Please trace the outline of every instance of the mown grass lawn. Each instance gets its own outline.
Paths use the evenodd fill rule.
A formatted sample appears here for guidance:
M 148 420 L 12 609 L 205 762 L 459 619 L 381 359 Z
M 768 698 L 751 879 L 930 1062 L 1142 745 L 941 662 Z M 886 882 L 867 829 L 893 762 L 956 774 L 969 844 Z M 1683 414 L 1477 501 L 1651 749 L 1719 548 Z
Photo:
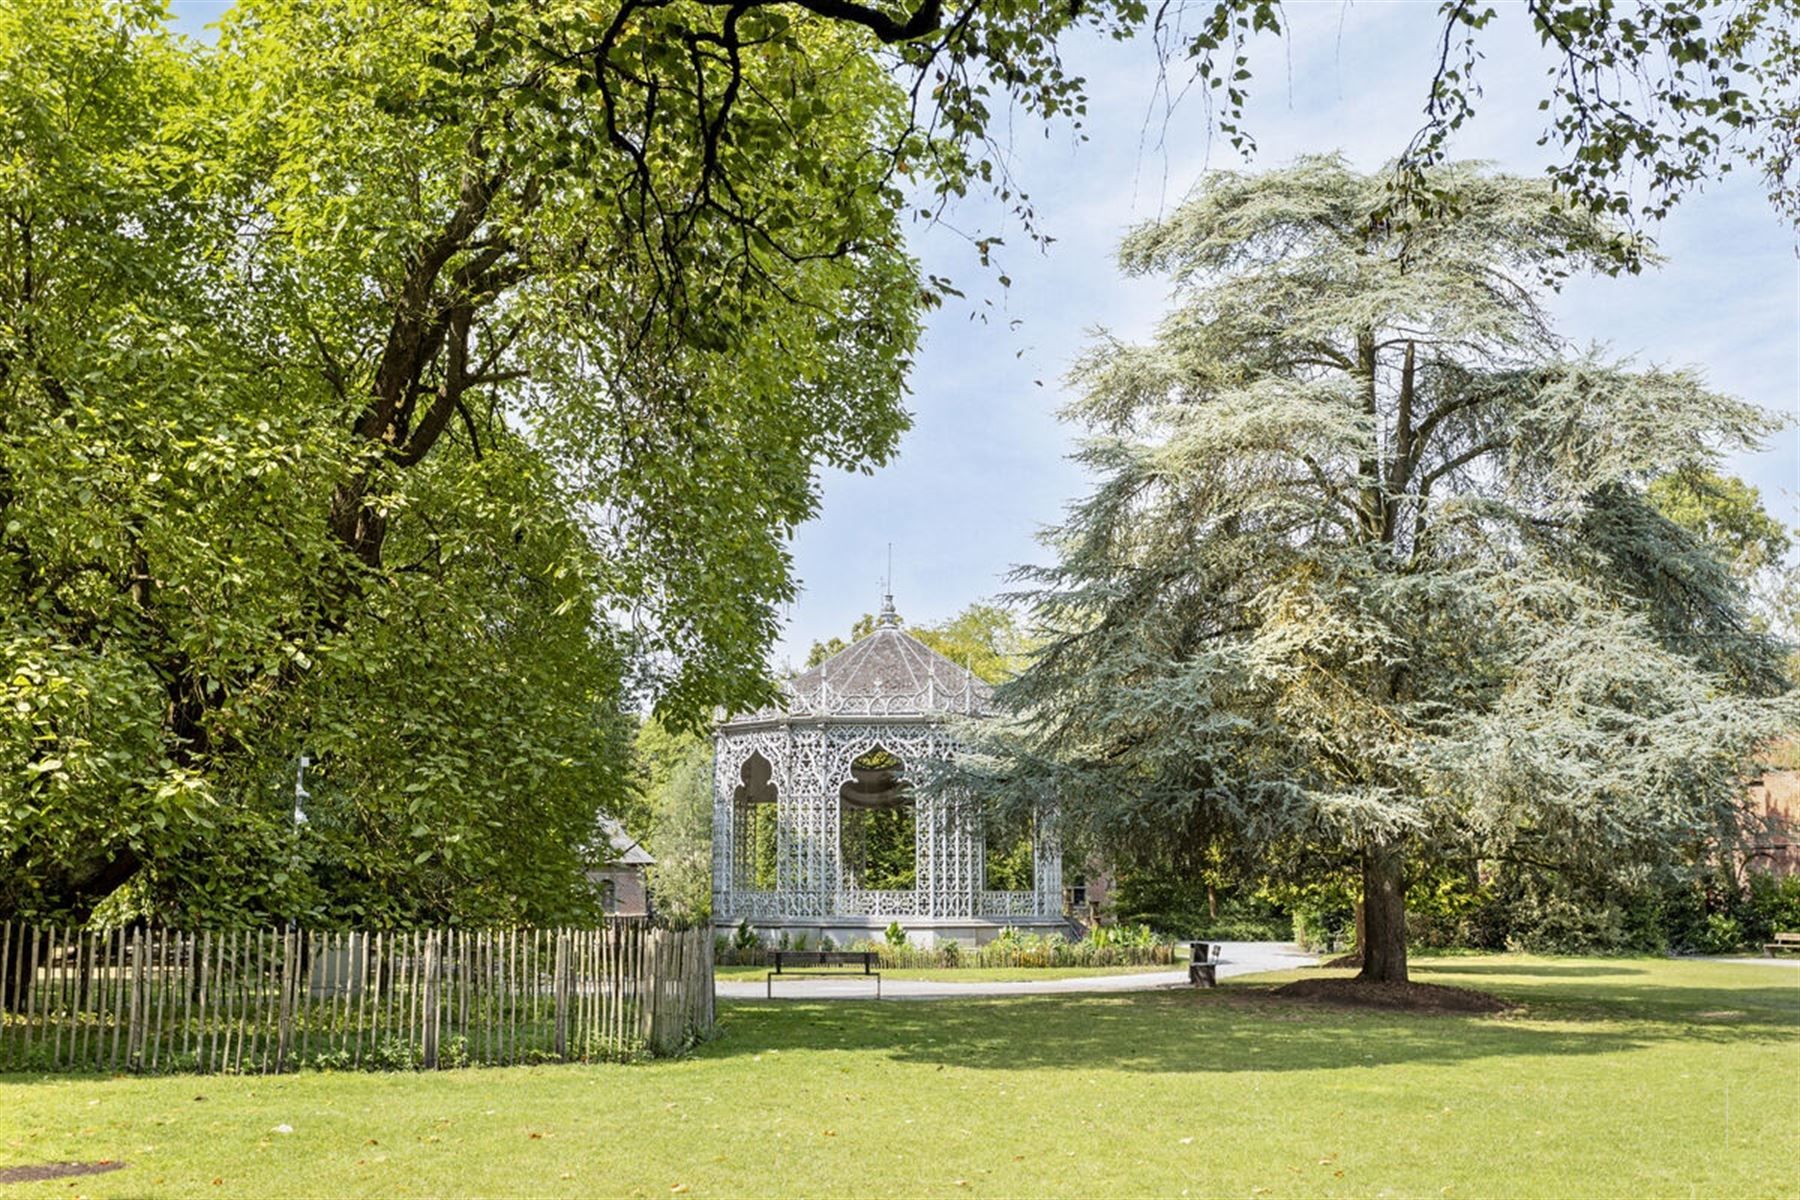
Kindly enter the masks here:
M 107 1176 L 0 1187 L 5 1195 L 783 1195 L 787 1194 L 1373 1196 L 1795 1196 L 1800 1132 L 1800 970 L 1706 963 L 1464 958 L 1422 962 L 1417 979 L 1492 989 L 1524 1006 L 1499 1018 L 1333 1011 L 1267 998 L 1268 977 L 1201 992 L 923 1002 L 749 1003 L 723 1006 L 724 1034 L 688 1060 L 620 1067 L 549 1067 L 417 1075 L 304 1075 L 280 1078 L 8 1079 L 0 1083 L 0 1164 L 113 1158 L 132 1165 Z
M 883 979 L 971 983 L 980 982 L 1009 982 L 1127 975 L 1145 973 L 1185 971 L 1186 958 L 1172 964 L 1136 966 L 1019 968 L 881 968 Z M 720 980 L 763 982 L 771 967 L 731 965 L 716 967 L 715 978 Z M 860 968 L 832 968 L 828 973 L 822 971 L 811 977 L 837 977 L 854 978 L 860 974 Z

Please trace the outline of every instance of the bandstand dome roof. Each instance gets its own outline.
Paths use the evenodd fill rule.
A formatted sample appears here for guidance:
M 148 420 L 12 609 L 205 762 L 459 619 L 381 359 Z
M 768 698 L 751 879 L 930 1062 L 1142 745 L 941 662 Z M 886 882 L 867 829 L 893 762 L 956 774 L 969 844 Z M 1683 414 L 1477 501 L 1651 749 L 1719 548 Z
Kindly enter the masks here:
M 836 717 L 919 717 L 984 714 L 989 708 L 993 688 L 963 666 L 925 645 L 902 628 L 888 596 L 873 632 L 812 668 L 783 682 L 783 704 L 730 718 L 726 726 L 780 719 Z

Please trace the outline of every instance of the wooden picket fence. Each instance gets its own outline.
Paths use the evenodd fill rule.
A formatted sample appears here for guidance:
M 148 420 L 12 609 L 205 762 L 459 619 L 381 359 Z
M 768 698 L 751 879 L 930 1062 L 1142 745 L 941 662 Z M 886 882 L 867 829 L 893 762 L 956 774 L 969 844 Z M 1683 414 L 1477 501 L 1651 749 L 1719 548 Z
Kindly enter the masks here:
M 345 932 L 280 929 L 187 932 L 161 929 L 52 929 L 0 922 L 0 1071 L 212 1072 L 267 1073 L 303 1068 L 392 1069 L 612 1060 L 678 1052 L 713 1028 L 712 933 L 658 929 L 642 919 L 614 919 L 599 928 Z

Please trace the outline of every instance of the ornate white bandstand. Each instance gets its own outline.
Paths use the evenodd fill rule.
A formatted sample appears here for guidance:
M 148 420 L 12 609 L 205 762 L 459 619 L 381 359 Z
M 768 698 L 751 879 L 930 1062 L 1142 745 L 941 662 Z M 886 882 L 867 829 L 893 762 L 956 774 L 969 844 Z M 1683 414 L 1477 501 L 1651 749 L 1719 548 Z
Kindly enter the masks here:
M 1042 823 L 1032 832 L 1030 890 L 1001 890 L 987 886 L 984 823 L 970 803 L 907 782 L 906 773 L 953 759 L 960 749 L 951 722 L 987 713 L 990 687 L 963 668 L 902 631 L 889 596 L 873 633 L 785 684 L 782 705 L 733 717 L 718 726 L 715 736 L 713 883 L 715 925 L 725 929 L 746 921 L 766 936 L 781 932 L 830 937 L 840 944 L 876 937 L 896 920 L 918 944 L 952 939 L 969 944 L 986 942 L 1006 927 L 1057 928 L 1063 925 L 1060 851 Z M 844 842 L 861 813 L 909 811 L 914 840 L 911 889 L 866 889 L 854 853 Z M 773 863 L 768 860 L 767 824 L 773 811 Z

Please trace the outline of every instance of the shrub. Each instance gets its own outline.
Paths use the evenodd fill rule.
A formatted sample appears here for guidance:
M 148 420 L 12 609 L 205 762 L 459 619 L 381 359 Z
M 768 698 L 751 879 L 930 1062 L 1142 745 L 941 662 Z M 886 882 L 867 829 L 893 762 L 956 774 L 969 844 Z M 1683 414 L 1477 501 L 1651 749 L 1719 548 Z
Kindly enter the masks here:
M 423 1051 L 417 1044 L 407 1039 L 388 1037 L 373 1046 L 363 1060 L 366 1068 L 373 1070 L 408 1071 L 420 1069 L 423 1063 Z
M 1705 952 L 1716 954 L 1728 954 L 1737 952 L 1743 947 L 1745 940 L 1744 931 L 1737 919 L 1724 913 L 1712 913 L 1708 917 L 1699 948 Z
M 885 931 L 885 938 L 888 946 L 898 948 L 908 945 L 908 938 L 904 929 L 898 921 L 892 921 Z
M 1776 932 L 1800 931 L 1800 875 L 1781 877 L 1759 872 L 1751 875 L 1741 905 L 1740 919 L 1747 942 L 1757 944 L 1770 942 Z

